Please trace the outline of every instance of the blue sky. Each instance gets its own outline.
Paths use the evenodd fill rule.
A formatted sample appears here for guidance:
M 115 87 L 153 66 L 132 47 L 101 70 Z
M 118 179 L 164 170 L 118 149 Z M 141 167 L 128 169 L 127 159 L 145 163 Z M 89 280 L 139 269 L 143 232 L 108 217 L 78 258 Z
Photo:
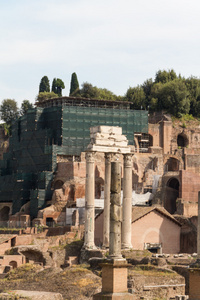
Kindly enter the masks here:
M 143 83 L 146 79 L 155 77 L 155 73 L 160 69 L 174 69 L 176 73 L 188 77 L 192 75 L 199 78 L 200 72 L 199 60 L 200 54 L 200 2 L 196 0 L 151 0 L 104 0 L 98 1 L 90 0 L 0 0 L 0 23 L 1 27 L 0 34 L 0 102 L 7 98 L 15 99 L 20 104 L 25 99 L 29 99 L 33 104 L 37 95 L 40 81 L 44 75 L 48 76 L 51 83 L 54 77 L 63 79 L 66 88 L 62 91 L 64 96 L 69 94 L 71 74 L 76 71 L 80 85 L 84 82 L 88 82 L 98 87 L 106 88 L 118 95 L 124 95 L 128 88 Z

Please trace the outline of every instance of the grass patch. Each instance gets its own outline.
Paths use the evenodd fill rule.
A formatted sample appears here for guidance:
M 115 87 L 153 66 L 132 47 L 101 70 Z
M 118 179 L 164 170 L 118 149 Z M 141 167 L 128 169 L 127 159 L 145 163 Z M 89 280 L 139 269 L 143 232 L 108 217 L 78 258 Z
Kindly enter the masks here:
M 27 263 L 12 270 L 8 273 L 4 279 L 5 280 L 17 280 L 17 281 L 21 280 L 25 276 L 29 278 L 33 277 L 36 272 L 40 269 L 41 269 L 41 266 L 31 264 Z
M 172 271 L 166 270 L 161 269 L 161 270 L 155 267 L 147 265 L 139 265 L 141 266 L 137 266 L 130 270 L 130 273 L 133 273 L 138 274 L 144 276 L 164 277 L 166 277 L 175 278 L 177 275 L 177 273 Z

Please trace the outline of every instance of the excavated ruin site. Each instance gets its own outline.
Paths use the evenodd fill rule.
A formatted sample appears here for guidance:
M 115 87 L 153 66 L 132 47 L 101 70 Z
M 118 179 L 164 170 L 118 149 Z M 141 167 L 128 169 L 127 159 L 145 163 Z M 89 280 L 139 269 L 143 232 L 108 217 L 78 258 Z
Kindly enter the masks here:
M 200 124 L 196 121 L 191 121 L 186 124 L 162 113 L 150 115 L 144 110 L 137 111 L 132 109 L 131 103 L 68 97 L 63 97 L 36 103 L 36 108 L 30 110 L 13 124 L 12 135 L 9 139 L 5 136 L 3 128 L 0 129 L 0 138 L 1 142 L 0 161 L 0 299 L 94 299 L 177 299 L 200 299 L 199 283 L 200 273 L 198 261 L 200 257 L 200 223 L 198 226 L 198 202 L 200 187 Z M 113 279 L 115 273 L 118 279 Z M 117 173 L 115 167 L 120 169 Z

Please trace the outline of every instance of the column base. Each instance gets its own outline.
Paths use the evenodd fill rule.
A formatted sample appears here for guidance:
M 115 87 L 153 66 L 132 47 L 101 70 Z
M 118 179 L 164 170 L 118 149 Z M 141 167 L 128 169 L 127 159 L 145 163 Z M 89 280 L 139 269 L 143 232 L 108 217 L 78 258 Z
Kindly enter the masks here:
M 129 250 L 133 249 L 133 248 L 132 244 L 122 244 L 121 247 L 122 250 Z

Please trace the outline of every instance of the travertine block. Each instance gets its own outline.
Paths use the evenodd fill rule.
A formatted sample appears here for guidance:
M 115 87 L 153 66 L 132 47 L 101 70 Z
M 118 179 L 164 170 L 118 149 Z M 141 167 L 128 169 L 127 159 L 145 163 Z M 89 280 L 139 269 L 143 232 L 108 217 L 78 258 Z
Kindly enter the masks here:
M 119 153 L 123 154 L 130 153 L 130 147 L 117 147 L 111 146 L 113 147 L 105 146 L 100 146 L 92 144 L 89 144 L 87 148 L 88 150 L 96 152 L 111 153 Z

